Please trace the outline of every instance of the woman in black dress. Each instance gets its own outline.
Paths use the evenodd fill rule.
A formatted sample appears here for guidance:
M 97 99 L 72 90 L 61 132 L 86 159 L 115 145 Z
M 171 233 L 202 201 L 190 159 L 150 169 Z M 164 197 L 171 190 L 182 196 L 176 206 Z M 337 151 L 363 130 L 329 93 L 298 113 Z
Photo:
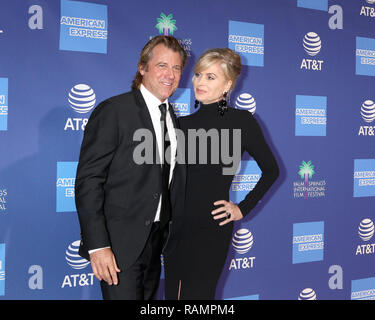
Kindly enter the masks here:
M 234 88 L 236 80 L 241 70 L 240 56 L 228 48 L 207 50 L 199 59 L 194 69 L 193 83 L 196 100 L 200 105 L 200 109 L 192 115 L 179 118 L 179 122 L 185 138 L 185 158 L 187 165 L 185 206 L 182 228 L 179 232 L 179 242 L 170 255 L 164 256 L 165 276 L 165 298 L 190 300 L 197 299 L 214 299 L 217 283 L 223 269 L 233 230 L 233 222 L 241 219 L 251 211 L 278 177 L 279 170 L 275 159 L 264 138 L 258 123 L 249 111 L 234 109 L 226 106 L 227 93 Z M 231 183 L 244 150 L 248 152 L 254 159 L 262 171 L 262 176 L 252 191 L 238 205 L 228 200 Z M 207 144 L 201 144 L 205 139 L 192 139 L 190 133 L 207 133 L 206 138 Z M 228 149 L 229 155 L 233 155 L 232 162 L 228 164 Z

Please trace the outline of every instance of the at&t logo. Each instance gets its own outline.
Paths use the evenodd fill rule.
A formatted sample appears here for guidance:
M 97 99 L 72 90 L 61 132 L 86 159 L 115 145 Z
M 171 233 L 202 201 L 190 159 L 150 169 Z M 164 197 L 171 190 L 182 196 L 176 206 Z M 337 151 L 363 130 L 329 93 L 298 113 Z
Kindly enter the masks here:
M 317 300 L 317 297 L 315 291 L 311 288 L 304 288 L 299 295 L 298 300 Z
M 374 101 L 370 100 L 365 100 L 367 101 L 364 101 L 361 107 L 361 116 L 364 121 L 369 124 L 373 123 L 375 119 L 375 105 Z M 359 133 L 358 131 L 358 136 L 374 136 L 375 134 L 374 129 L 375 131 L 375 126 L 367 125 L 365 126 L 360 126 Z
M 361 221 L 359 226 L 358 229 L 358 234 L 361 240 L 365 242 L 367 242 L 371 240 L 373 236 L 375 231 L 375 227 L 373 222 L 371 219 L 367 218 Z M 373 244 L 366 244 L 358 245 L 356 251 L 356 255 L 360 254 L 358 255 L 374 254 L 375 250 L 375 243 L 371 243 Z
M 67 253 L 66 254 L 65 258 L 68 264 L 69 265 L 74 269 L 82 269 L 88 266 L 90 263 L 89 261 L 83 258 L 78 254 L 80 242 L 78 239 L 77 241 L 75 241 L 71 244 L 69 246 L 65 253 Z
M 374 223 L 369 219 L 363 219 L 360 224 L 358 233 L 360 237 L 363 241 L 368 241 L 373 237 L 374 233 Z
M 252 248 L 254 241 L 252 233 L 248 229 L 242 228 L 235 232 L 232 241 L 232 245 L 235 251 L 241 255 L 245 254 Z M 241 269 L 248 269 L 254 267 L 254 263 L 255 257 L 246 257 L 240 258 L 232 259 L 230 263 L 229 270 L 236 269 L 234 270 Z
M 360 15 L 363 16 L 370 17 L 374 18 L 375 16 L 375 8 L 373 7 L 366 6 L 362 6 L 361 8 Z M 367 3 L 371 5 L 375 3 L 375 0 L 366 0 Z
M 68 265 L 74 269 L 78 270 L 86 268 L 90 263 L 89 261 L 79 256 L 78 252 L 80 243 L 80 239 L 70 244 L 67 249 L 65 253 L 65 258 Z M 70 288 L 75 287 L 89 286 L 94 284 L 94 273 L 84 273 L 80 274 L 75 274 L 65 275 L 61 288 L 70 287 Z
M 68 97 L 68 101 L 70 106 L 73 110 L 79 114 L 85 114 L 91 111 L 95 106 L 96 100 L 96 96 L 92 88 L 85 84 L 76 84 L 70 91 Z M 65 131 L 69 129 L 73 131 L 81 130 L 83 131 L 88 121 L 88 118 L 74 117 L 76 118 L 68 118 L 65 125 L 64 129 Z
M 235 107 L 238 109 L 242 109 L 247 110 L 253 114 L 255 113 L 256 109 L 256 102 L 254 98 L 251 94 L 247 93 L 243 93 L 238 96 L 235 103 Z
M 303 41 L 303 47 L 305 51 L 309 56 L 313 57 L 319 54 L 322 47 L 322 42 L 318 34 L 314 32 L 309 32 L 304 36 Z M 323 60 L 310 59 L 304 58 L 301 63 L 300 69 L 319 71 L 321 71 L 322 70 Z

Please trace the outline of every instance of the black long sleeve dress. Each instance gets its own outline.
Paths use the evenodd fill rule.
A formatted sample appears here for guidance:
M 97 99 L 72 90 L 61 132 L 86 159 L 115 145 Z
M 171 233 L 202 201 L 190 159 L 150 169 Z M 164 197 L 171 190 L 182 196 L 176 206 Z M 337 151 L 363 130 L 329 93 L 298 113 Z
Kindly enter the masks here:
M 223 162 L 221 155 L 222 147 L 229 144 L 229 154 L 233 154 L 233 137 L 234 129 L 240 129 L 241 141 L 240 147 L 241 156 L 245 150 L 254 158 L 262 172 L 262 176 L 254 188 L 238 205 L 243 215 L 247 215 L 255 206 L 278 177 L 279 170 L 275 159 L 263 136 L 262 132 L 257 122 L 249 111 L 229 108 L 222 116 L 218 111 L 218 103 L 206 105 L 201 104 L 200 110 L 189 116 L 179 118 L 180 126 L 185 136 L 185 159 L 187 163 L 187 173 L 185 207 L 183 225 L 178 245 L 168 257 L 164 257 L 165 277 L 165 299 L 198 300 L 214 299 L 217 283 L 224 266 L 233 230 L 233 221 L 221 227 L 219 224 L 222 219 L 214 220 L 211 211 L 219 207 L 214 205 L 214 201 L 223 200 L 229 201 L 229 191 L 236 169 L 230 174 L 223 174 L 223 168 L 232 166 Z M 218 146 L 211 148 L 214 144 L 211 139 L 207 139 L 207 163 L 199 163 L 199 138 L 194 144 L 188 137 L 193 130 L 203 129 L 214 134 L 214 130 L 209 129 L 217 129 L 220 142 Z M 229 139 L 223 138 L 225 129 L 229 129 Z M 196 145 L 196 154 L 192 156 L 192 145 Z M 216 155 L 219 150 L 219 161 L 215 163 Z

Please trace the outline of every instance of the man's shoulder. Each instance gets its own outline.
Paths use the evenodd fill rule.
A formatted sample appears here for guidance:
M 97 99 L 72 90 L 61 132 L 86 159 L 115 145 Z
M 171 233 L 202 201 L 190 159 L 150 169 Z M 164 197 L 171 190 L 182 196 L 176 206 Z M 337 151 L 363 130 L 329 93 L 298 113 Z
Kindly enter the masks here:
M 108 98 L 101 103 L 108 104 L 121 105 L 125 103 L 134 102 L 136 91 L 134 90 L 128 92 L 119 94 Z
M 118 111 L 125 110 L 129 108 L 133 108 L 135 103 L 136 103 L 135 98 L 136 93 L 134 90 L 128 92 L 116 95 L 108 98 L 99 103 L 96 108 L 97 112 L 101 110 L 107 110 Z

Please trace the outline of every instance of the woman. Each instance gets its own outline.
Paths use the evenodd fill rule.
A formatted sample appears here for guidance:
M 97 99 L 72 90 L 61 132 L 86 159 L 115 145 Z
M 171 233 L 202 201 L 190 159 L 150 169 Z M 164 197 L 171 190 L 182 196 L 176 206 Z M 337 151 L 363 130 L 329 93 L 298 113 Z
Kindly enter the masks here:
M 214 299 L 216 286 L 224 265 L 233 230 L 233 221 L 238 221 L 251 211 L 278 177 L 278 167 L 274 157 L 266 143 L 260 128 L 254 117 L 248 111 L 229 108 L 226 105 L 226 98 L 229 91 L 233 89 L 241 70 L 241 60 L 239 55 L 227 48 L 207 50 L 199 59 L 194 69 L 193 83 L 196 100 L 196 104 L 200 102 L 200 109 L 192 115 L 179 118 L 180 125 L 185 137 L 187 168 L 185 208 L 183 224 L 178 245 L 169 255 L 164 257 L 165 273 L 165 299 Z M 236 168 L 225 172 L 229 165 L 223 161 L 223 152 L 229 148 L 229 154 L 235 155 L 236 144 L 240 143 L 239 159 L 233 159 L 238 165 L 245 150 L 256 160 L 262 172 L 262 176 L 255 187 L 238 205 L 228 200 L 230 188 Z M 211 139 L 207 139 L 207 148 L 199 149 L 199 139 L 191 140 L 189 134 L 199 129 L 203 132 L 211 132 Z M 229 139 L 222 135 L 226 132 L 230 132 Z M 203 152 L 207 152 L 207 157 L 201 157 Z M 191 157 L 193 149 L 196 156 Z M 202 163 L 202 158 L 207 160 Z M 218 144 L 215 138 L 219 138 Z

